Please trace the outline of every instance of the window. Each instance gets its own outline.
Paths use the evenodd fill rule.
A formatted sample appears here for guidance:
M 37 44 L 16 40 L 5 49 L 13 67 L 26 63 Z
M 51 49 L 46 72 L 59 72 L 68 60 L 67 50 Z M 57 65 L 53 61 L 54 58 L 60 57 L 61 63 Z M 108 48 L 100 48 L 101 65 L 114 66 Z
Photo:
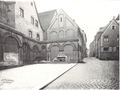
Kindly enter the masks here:
M 60 21 L 62 22 L 62 17 L 60 17 Z
M 119 41 L 119 35 L 117 35 L 117 41 Z
M 35 20 L 35 26 L 38 27 L 38 22 L 39 21 Z
M 33 3 L 31 1 L 31 6 L 33 6 Z
M 40 41 L 40 35 L 38 33 L 36 37 L 38 41 L 39 39 Z
M 116 28 L 113 24 L 112 29 L 114 30 Z
M 105 51 L 109 51 L 109 47 L 104 47 L 103 50 Z
M 29 31 L 29 37 L 32 38 L 32 31 Z
M 24 17 L 24 11 L 21 7 L 20 9 L 20 16 L 23 17 Z
M 42 49 L 45 49 L 47 47 L 44 45 L 43 44 Z
M 119 47 L 117 47 L 117 51 L 119 51 Z
M 103 42 L 108 42 L 109 41 L 108 36 L 104 36 L 103 40 L 105 41 Z
M 34 19 L 31 15 L 31 23 L 34 24 Z

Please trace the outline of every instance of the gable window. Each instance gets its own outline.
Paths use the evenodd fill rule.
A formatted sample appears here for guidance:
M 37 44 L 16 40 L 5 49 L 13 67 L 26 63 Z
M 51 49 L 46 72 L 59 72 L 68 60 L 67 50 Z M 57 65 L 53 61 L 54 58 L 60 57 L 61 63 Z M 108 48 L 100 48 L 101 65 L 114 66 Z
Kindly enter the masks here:
M 37 33 L 36 39 L 39 40 L 40 40 L 40 35 Z
M 31 23 L 34 24 L 34 19 L 31 15 Z
M 35 26 L 38 27 L 38 22 L 39 21 L 35 20 Z
M 60 17 L 60 22 L 62 22 L 62 17 Z
M 108 42 L 109 40 L 108 36 L 104 36 L 103 40 L 104 42 Z
M 113 24 L 112 29 L 114 30 L 116 28 Z
M 20 16 L 23 17 L 24 17 L 24 11 L 21 7 L 20 9 Z
M 29 37 L 32 38 L 32 31 L 29 31 Z

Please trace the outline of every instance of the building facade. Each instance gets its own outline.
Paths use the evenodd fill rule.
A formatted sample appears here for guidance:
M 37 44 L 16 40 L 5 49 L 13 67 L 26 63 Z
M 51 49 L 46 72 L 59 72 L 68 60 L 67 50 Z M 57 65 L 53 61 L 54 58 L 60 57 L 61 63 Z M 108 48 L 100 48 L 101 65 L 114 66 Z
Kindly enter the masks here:
M 93 45 L 89 46 L 91 47 L 95 47 L 95 49 L 93 50 L 91 50 L 91 52 L 95 52 L 95 57 L 100 59 L 107 60 L 118 60 L 119 58 L 119 22 L 118 24 L 119 20 L 117 17 L 117 19 L 113 18 L 105 27 L 100 28 L 100 29 L 97 33 L 95 37 L 95 46 Z
M 26 64 L 33 63 L 37 60 L 40 60 L 46 57 L 46 49 L 42 47 L 45 47 L 45 43 L 43 41 L 43 31 L 42 31 L 38 17 L 38 15 L 34 1 L 30 0 L 28 1 L 23 1 L 25 2 L 19 1 L 10 2 L 8 1 L 0 1 L 0 65 L 21 65 Z
M 95 57 L 95 40 L 90 43 L 89 52 L 89 57 Z
M 101 47 L 100 51 L 100 55 L 99 58 L 102 59 L 114 59 L 112 60 L 117 59 L 119 59 L 119 24 L 114 17 L 109 23 L 105 29 L 105 30 L 101 36 L 100 41 L 101 39 L 100 46 L 101 44 L 100 48 Z
M 60 61 L 62 62 L 66 62 L 70 63 L 79 62 L 85 57 L 84 54 L 86 54 L 86 36 L 84 32 L 79 27 L 75 22 L 76 21 L 72 20 L 62 9 L 58 11 L 59 12 L 55 11 L 54 10 L 54 14 L 52 16 L 51 20 L 49 22 L 49 26 L 46 30 L 47 40 L 48 44 L 47 42 L 47 46 L 48 54 L 47 52 L 48 60 L 55 62 L 55 61 L 60 62 Z M 39 17 L 41 22 L 43 22 L 41 18 L 42 17 Z M 46 15 L 46 11 L 44 14 L 45 15 Z M 39 14 L 40 16 L 41 14 L 41 13 Z M 43 12 L 42 14 L 43 16 Z M 48 12 L 47 13 L 48 15 Z

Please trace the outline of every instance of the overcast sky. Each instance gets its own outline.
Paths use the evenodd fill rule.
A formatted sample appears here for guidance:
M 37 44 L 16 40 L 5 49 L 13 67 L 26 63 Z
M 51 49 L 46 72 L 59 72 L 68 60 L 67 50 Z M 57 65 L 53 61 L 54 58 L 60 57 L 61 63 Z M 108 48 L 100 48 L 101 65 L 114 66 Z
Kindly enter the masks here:
M 62 9 L 73 19 L 75 19 L 75 21 L 79 26 L 80 28 L 84 30 L 87 36 L 87 47 L 89 47 L 90 42 L 92 42 L 94 38 L 94 36 L 99 29 L 99 28 L 104 26 L 109 23 L 109 21 L 114 17 L 112 16 L 117 16 L 120 11 L 120 0 L 35 0 L 35 1 L 38 11 L 39 12 L 50 11 L 48 10 L 58 9 L 56 10 Z

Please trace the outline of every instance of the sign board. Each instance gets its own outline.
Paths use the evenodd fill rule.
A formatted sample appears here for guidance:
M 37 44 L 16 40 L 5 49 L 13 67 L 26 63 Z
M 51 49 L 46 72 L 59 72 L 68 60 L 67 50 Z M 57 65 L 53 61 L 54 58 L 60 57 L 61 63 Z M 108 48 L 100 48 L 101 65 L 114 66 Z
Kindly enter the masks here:
M 18 53 L 5 52 L 4 55 L 4 65 L 18 65 L 19 60 L 18 59 Z

